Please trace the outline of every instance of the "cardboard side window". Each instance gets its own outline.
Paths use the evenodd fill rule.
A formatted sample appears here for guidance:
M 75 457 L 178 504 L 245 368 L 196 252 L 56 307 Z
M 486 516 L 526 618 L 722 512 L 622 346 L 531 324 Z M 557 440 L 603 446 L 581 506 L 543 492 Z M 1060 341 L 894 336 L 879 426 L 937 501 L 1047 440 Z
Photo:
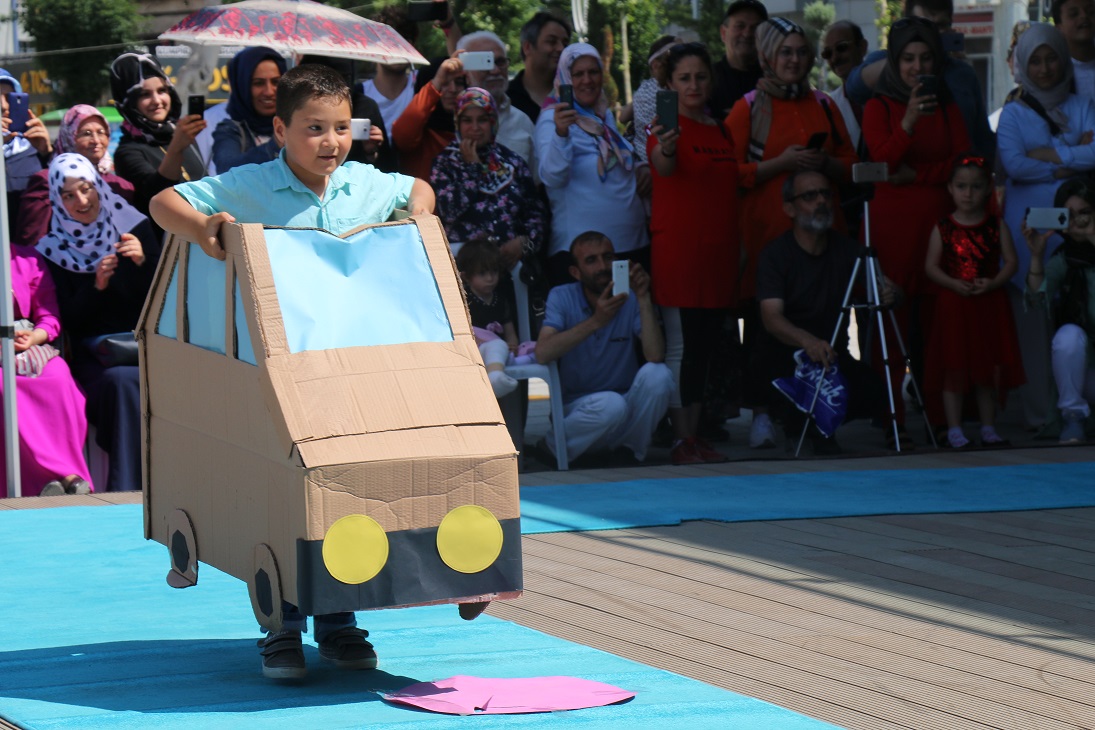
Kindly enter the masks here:
M 319 230 L 268 229 L 264 232 L 275 289 L 290 353 L 298 352 L 421 342 L 451 342 L 455 338 L 417 226 L 387 226 L 362 230 L 343 239 Z
M 238 360 L 254 365 L 257 365 L 245 312 L 240 285 L 238 277 L 234 277 L 234 317 L 236 350 L 235 355 Z
M 177 338 L 178 331 L 177 324 L 178 278 L 178 259 L 176 259 L 171 269 L 169 285 L 165 296 L 164 305 L 159 317 L 156 328 L 157 334 L 173 339 Z
M 190 243 L 190 254 L 187 259 L 186 311 L 188 326 L 188 343 L 224 355 L 226 317 L 224 292 L 226 272 L 226 263 L 204 254 L 196 244 Z

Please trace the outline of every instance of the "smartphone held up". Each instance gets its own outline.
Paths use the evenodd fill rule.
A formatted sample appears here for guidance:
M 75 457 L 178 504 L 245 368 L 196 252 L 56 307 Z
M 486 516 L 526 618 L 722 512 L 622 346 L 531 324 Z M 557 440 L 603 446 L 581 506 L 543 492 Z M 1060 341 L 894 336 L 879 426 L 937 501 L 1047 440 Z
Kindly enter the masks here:
M 27 130 L 27 126 L 29 119 L 29 94 L 20 92 L 9 92 L 6 96 L 8 107 L 8 116 L 11 122 L 6 132 L 24 134 Z

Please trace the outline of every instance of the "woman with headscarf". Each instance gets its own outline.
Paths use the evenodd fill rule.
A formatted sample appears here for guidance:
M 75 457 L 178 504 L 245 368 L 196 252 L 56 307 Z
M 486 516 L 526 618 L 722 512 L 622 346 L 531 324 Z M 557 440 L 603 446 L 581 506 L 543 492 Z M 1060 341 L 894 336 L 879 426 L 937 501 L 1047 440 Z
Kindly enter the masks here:
M 601 232 L 612 242 L 616 254 L 638 262 L 649 272 L 649 240 L 644 206 L 639 193 L 634 148 L 619 133 L 603 88 L 603 63 L 597 50 L 586 42 L 566 46 L 560 57 L 552 93 L 546 100 L 535 127 L 534 141 L 541 182 L 546 186 L 552 214 L 552 224 L 549 248 L 548 279 L 554 284 L 570 282 L 570 245 L 578 235 L 591 229 Z M 560 90 L 565 84 L 573 87 L 573 105 L 560 101 Z M 644 175 L 649 182 L 649 169 L 643 165 Z
M 94 164 L 111 190 L 132 204 L 134 190 L 131 183 L 113 173 L 113 161 L 108 151 L 111 130 L 107 120 L 97 108 L 83 103 L 70 108 L 65 114 L 61 122 L 56 147 L 57 153 L 74 153 L 81 154 Z M 48 232 L 52 214 L 52 208 L 49 197 L 48 170 L 42 169 L 32 177 L 21 199 L 18 218 L 12 235 L 13 241 L 21 245 L 34 246 Z
M 953 211 L 954 203 L 947 189 L 955 157 L 972 147 L 964 120 L 940 74 L 944 56 L 940 36 L 933 22 L 910 16 L 892 25 L 888 38 L 887 60 L 871 100 L 864 107 L 863 137 L 872 160 L 887 163 L 890 180 L 875 185 L 875 195 L 870 207 L 870 239 L 885 275 L 904 292 L 908 306 L 897 310 L 898 323 L 918 380 L 922 372 L 922 324 L 931 321 L 925 264 L 930 236 L 935 223 Z M 893 334 L 887 331 L 891 377 L 902 449 L 912 444 L 904 430 L 905 413 L 902 386 L 906 369 Z M 924 394 L 930 422 L 944 424 L 941 395 Z M 876 366 L 881 368 L 879 337 L 875 336 Z
M 725 122 L 739 165 L 739 185 L 746 190 L 740 204 L 741 244 L 744 253 L 739 292 L 745 326 L 744 355 L 747 370 L 754 351 L 753 344 L 761 326 L 756 296 L 757 260 L 766 245 L 791 228 L 791 221 L 783 210 L 782 185 L 792 170 L 815 170 L 827 176 L 836 187 L 850 178 L 850 167 L 858 160 L 838 106 L 826 94 L 810 89 L 808 78 L 815 61 L 815 52 L 801 27 L 781 17 L 773 17 L 757 25 L 756 44 L 762 75 L 755 90 L 736 102 Z M 743 404 L 755 408 L 750 437 L 750 448 L 769 448 L 776 445 L 775 433 L 766 413 L 767 389 L 759 393 L 752 387 L 754 401 Z M 846 232 L 838 200 L 833 200 L 834 229 Z
M 458 54 L 434 64 L 418 73 L 415 84 L 416 93 L 404 111 L 391 125 L 391 140 L 398 153 L 399 171 L 404 174 L 428 180 L 434 159 L 455 139 L 454 115 L 457 96 L 467 87 L 463 67 Z
M 496 141 L 498 126 L 497 108 L 489 92 L 473 87 L 462 92 L 456 100 L 455 119 L 456 137 L 434 160 L 430 181 L 437 194 L 437 213 L 445 226 L 449 241 L 463 243 L 478 239 L 487 240 L 499 245 L 505 269 L 510 269 L 527 254 L 536 253 L 542 240 L 544 217 L 543 206 L 527 163 L 516 153 Z
M 84 395 L 80 392 L 66 363 L 52 343 L 59 337 L 60 325 L 54 283 L 40 255 L 32 249 L 12 245 L 11 250 L 11 280 L 15 321 L 15 361 L 18 414 L 21 496 L 53 495 L 91 492 L 89 471 L 83 453 L 87 430 Z M 7 496 L 6 473 L 0 473 L 0 496 Z M 0 436 L 5 427 L 0 422 Z M 0 382 L 0 404 L 3 395 Z
M 260 46 L 247 48 L 236 54 L 228 64 L 228 74 L 231 91 L 227 106 L 228 118 L 221 121 L 214 132 L 213 161 L 219 174 L 239 165 L 266 162 L 276 158 L 280 150 L 273 133 L 273 121 L 276 111 L 276 91 L 279 79 L 287 69 L 285 58 L 272 49 Z
M 195 138 L 207 125 L 201 115 L 189 115 L 180 119 L 183 110 L 177 92 L 154 58 L 148 54 L 124 53 L 111 64 L 111 89 L 117 109 L 123 118 L 123 135 L 115 153 L 116 174 L 132 183 L 135 189 L 134 207 L 147 216 L 149 202 L 154 195 L 179 182 L 199 179 L 205 176 L 206 170 L 199 151 L 194 143 Z
M 1092 133 L 1095 128 L 1095 103 L 1089 98 L 1072 93 L 1073 70 L 1067 44 L 1056 27 L 1043 23 L 1033 23 L 1018 39 L 1014 55 L 1014 72 L 1019 86 L 1002 110 L 998 127 L 998 160 L 1007 174 L 1004 218 L 1014 238 L 1021 241 L 1026 210 L 1037 207 L 1053 207 L 1054 195 L 1062 180 L 1095 169 L 1095 144 Z M 1009 286 L 1028 383 L 1019 391 L 1027 426 L 1039 427 L 1054 419 L 1049 374 L 1050 331 L 1044 313 L 1024 306 L 1021 295 L 1030 261 L 1029 250 L 1024 246 L 1016 246 L 1020 268 Z M 1047 243 L 1050 254 L 1061 243 L 1061 236 L 1053 235 Z
M 27 110 L 26 130 L 21 132 L 8 131 L 12 121 L 10 115 L 8 93 L 22 93 L 22 86 L 7 70 L 0 68 L 0 107 L 7 196 L 9 229 L 14 227 L 21 197 L 28 185 L 31 177 L 47 166 L 54 152 L 46 126 L 31 110 Z
M 88 396 L 88 418 L 97 428 L 97 444 L 110 455 L 107 491 L 141 489 L 139 375 L 132 335 L 152 280 L 161 246 L 149 220 L 109 189 L 91 162 L 81 154 L 65 153 L 54 158 L 49 169 L 49 193 L 53 211 L 48 233 L 36 244 L 37 251 L 48 260 L 56 288 L 62 319 L 73 343 L 71 361 L 74 375 Z

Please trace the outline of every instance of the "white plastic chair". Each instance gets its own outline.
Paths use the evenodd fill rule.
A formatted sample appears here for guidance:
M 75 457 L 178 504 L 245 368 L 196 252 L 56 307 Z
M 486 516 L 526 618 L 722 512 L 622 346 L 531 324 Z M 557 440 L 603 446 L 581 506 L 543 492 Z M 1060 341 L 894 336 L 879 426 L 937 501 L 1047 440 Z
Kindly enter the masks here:
M 545 365 L 537 363 L 522 365 L 513 365 L 505 367 L 505 373 L 517 380 L 527 380 L 531 378 L 539 378 L 547 382 L 549 388 L 550 408 L 557 465 L 559 470 L 568 470 L 569 466 L 567 455 L 562 394 L 556 361 Z M 527 288 L 520 277 L 522 263 L 518 262 L 511 271 L 516 296 L 518 340 L 524 342 L 531 339 L 531 319 Z

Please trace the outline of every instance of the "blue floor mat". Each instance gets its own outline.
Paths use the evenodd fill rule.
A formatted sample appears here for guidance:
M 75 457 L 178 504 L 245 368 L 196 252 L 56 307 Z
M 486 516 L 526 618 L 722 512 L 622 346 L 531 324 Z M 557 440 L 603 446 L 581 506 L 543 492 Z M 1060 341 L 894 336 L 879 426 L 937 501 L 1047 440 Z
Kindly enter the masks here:
M 0 511 L 0 594 L 9 617 L 0 630 L 0 717 L 27 728 L 130 729 L 350 728 L 582 727 L 595 730 L 626 727 L 809 730 L 833 727 L 778 707 L 487 616 L 464 623 L 451 605 L 358 614 L 379 651 L 381 668 L 370 672 L 340 672 L 320 662 L 314 645 L 305 644 L 310 678 L 295 686 L 263 680 L 255 640 L 258 635 L 244 583 L 203 564 L 197 587 L 179 591 L 166 586 L 167 552 L 161 544 L 143 540 L 140 505 Z M 546 715 L 459 717 L 437 715 L 383 703 L 376 693 L 459 674 L 493 677 L 568 675 L 603 681 L 638 693 L 632 701 L 620 705 Z
M 551 532 L 601 530 L 676 524 L 687 520 L 744 521 L 875 515 L 1006 511 L 1095 506 L 1095 463 L 1072 463 L 944 469 L 815 472 L 791 474 L 683 478 L 527 487 L 522 489 L 522 530 L 525 534 Z

